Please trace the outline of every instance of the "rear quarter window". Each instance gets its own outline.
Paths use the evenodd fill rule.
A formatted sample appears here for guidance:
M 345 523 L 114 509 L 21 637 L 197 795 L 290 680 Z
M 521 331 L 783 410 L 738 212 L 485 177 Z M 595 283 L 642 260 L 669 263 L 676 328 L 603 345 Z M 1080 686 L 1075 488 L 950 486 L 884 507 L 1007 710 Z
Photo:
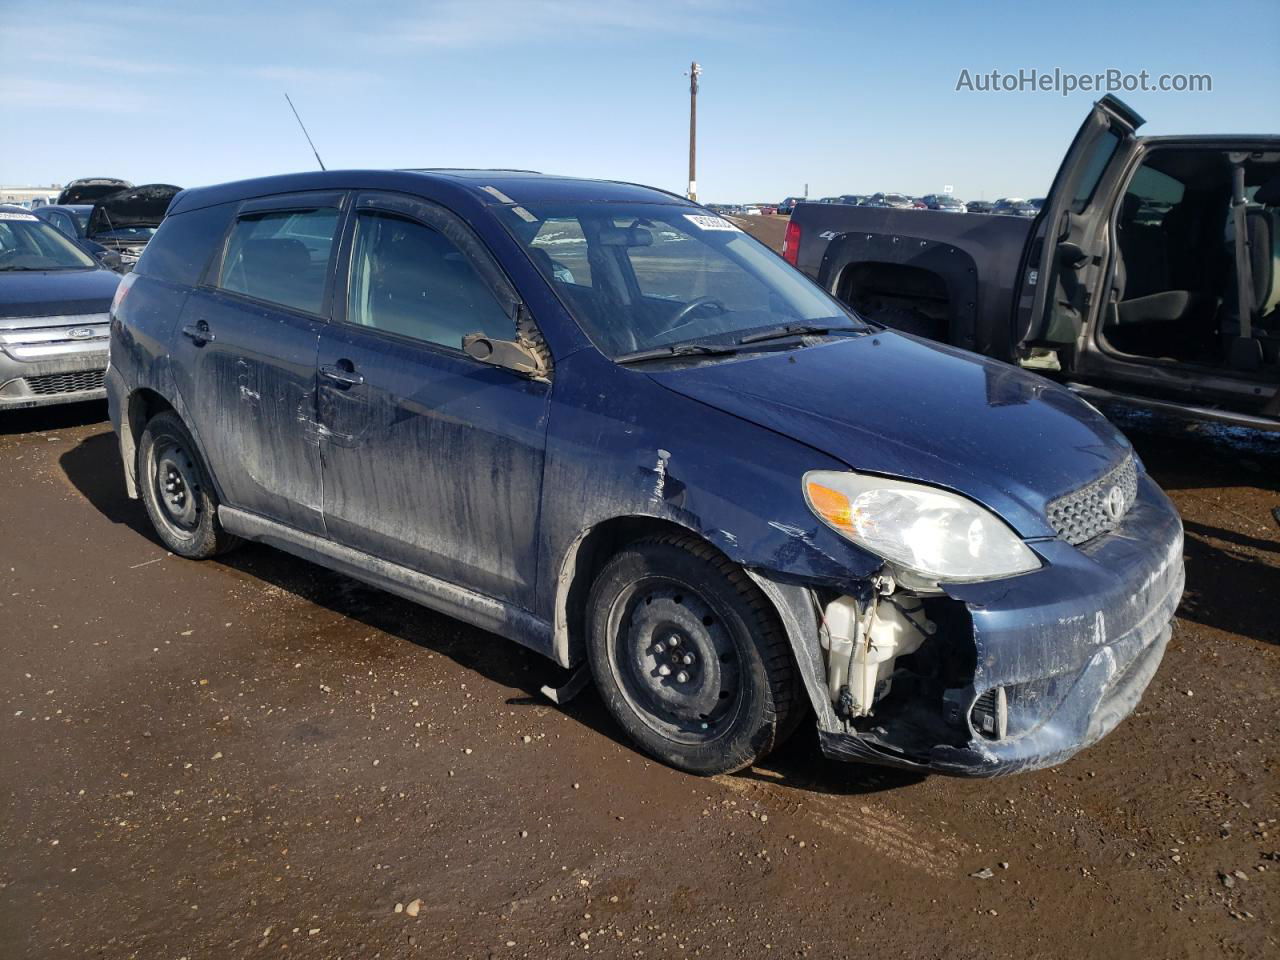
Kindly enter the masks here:
M 139 275 L 193 287 L 199 283 L 207 266 L 220 246 L 227 227 L 235 208 L 235 204 L 223 204 L 168 216 L 147 244 L 133 271 Z

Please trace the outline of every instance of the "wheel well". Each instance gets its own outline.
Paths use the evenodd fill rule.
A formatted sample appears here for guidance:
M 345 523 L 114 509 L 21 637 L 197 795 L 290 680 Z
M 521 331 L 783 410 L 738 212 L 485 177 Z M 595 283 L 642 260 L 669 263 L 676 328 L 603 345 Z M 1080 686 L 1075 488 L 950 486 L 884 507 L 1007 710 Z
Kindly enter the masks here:
M 625 516 L 603 521 L 582 534 L 570 548 L 563 564 L 556 592 L 555 626 L 553 639 L 555 659 L 565 666 L 570 666 L 582 660 L 585 655 L 586 604 L 589 593 L 598 573 L 611 558 L 628 544 L 647 537 L 673 533 L 698 536 L 697 532 L 673 522 L 659 518 L 646 516 Z
M 133 392 L 129 397 L 126 413 L 120 425 L 120 440 L 121 454 L 124 464 L 127 491 L 129 496 L 136 499 L 138 495 L 136 469 L 137 440 L 149 420 L 159 413 L 174 409 L 171 403 L 154 390 L 143 388 Z
M 885 262 L 861 262 L 848 265 L 840 274 L 835 289 L 836 296 L 868 318 L 908 332 L 948 343 L 950 330 L 951 299 L 945 279 L 935 272 L 916 266 Z

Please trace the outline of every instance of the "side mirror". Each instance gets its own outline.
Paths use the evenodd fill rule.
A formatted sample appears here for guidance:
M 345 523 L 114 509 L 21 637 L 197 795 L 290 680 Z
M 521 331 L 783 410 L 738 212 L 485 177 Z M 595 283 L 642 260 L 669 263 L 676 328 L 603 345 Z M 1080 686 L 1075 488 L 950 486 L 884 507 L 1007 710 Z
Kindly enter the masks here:
M 472 333 L 464 336 L 462 340 L 462 350 L 472 359 L 534 378 L 546 377 L 546 369 L 541 359 L 532 348 L 519 341 L 495 339 L 480 333 Z

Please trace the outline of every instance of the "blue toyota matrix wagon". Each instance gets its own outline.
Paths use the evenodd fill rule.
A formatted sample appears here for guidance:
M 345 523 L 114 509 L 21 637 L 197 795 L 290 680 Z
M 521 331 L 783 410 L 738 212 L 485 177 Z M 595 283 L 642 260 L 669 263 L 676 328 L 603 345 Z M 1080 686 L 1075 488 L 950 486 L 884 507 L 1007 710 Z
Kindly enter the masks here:
M 776 747 L 811 711 L 828 756 L 965 775 L 994 775 L 1058 763 L 1109 732 L 1133 709 L 1161 661 L 1183 586 L 1182 523 L 1125 439 L 1087 403 L 1036 375 L 865 322 L 726 219 L 657 189 L 512 171 L 419 170 L 303 173 L 182 191 L 112 304 L 108 395 L 131 494 L 140 497 L 165 547 L 193 560 L 216 556 L 244 539 L 261 541 L 412 599 L 537 650 L 572 672 L 561 697 L 591 678 L 612 715 L 643 751 L 685 770 L 708 775 L 743 768 Z

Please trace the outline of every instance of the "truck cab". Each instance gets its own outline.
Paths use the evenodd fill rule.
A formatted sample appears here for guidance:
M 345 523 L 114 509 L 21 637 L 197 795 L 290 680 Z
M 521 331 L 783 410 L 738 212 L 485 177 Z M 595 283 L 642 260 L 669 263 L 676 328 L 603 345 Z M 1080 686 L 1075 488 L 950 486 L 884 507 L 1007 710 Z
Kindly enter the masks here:
M 1127 399 L 1141 406 L 1178 410 L 1202 418 L 1280 430 L 1280 187 L 1280 138 L 1263 136 L 1138 137 L 1143 120 L 1118 99 L 1107 97 L 1096 104 L 1069 150 L 1029 239 L 1015 316 L 1020 363 L 1063 374 L 1083 395 Z
M 792 221 L 787 255 L 821 284 L 870 319 L 1012 362 L 1064 381 L 1083 396 L 1205 420 L 1280 431 L 1280 136 L 1137 136 L 1144 119 L 1120 100 L 1107 95 L 1095 104 L 1075 138 L 1035 218 L 995 217 L 973 222 L 922 210 L 904 218 L 895 211 L 798 209 Z

